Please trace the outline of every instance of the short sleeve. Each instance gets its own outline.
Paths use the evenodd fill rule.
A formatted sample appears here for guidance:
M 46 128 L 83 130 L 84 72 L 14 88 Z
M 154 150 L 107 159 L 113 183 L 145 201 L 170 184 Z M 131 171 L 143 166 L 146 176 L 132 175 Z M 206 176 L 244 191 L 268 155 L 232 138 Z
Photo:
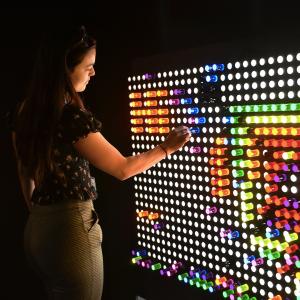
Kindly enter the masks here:
M 89 111 L 83 110 L 79 108 L 70 105 L 66 105 L 63 111 L 61 120 L 59 128 L 59 132 L 61 137 L 66 143 L 70 143 L 74 144 L 76 142 L 81 138 L 86 137 L 89 133 L 94 132 L 100 132 L 102 125 L 100 121 L 96 119 L 94 115 Z

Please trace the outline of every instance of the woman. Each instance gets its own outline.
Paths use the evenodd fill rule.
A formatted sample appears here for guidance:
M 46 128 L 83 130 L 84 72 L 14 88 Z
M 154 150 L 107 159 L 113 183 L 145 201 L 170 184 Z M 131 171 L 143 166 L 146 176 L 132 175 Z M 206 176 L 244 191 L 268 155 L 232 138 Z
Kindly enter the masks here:
M 25 251 L 30 263 L 45 284 L 49 299 L 96 300 L 101 299 L 103 284 L 103 266 L 101 245 L 102 234 L 97 215 L 93 207 L 93 202 L 97 197 L 96 187 L 89 170 L 89 163 L 101 170 L 119 179 L 124 180 L 148 169 L 167 156 L 182 147 L 190 139 L 190 133 L 187 127 L 183 126 L 173 129 L 164 142 L 151 150 L 134 156 L 125 157 L 100 134 L 101 124 L 85 106 L 79 94 L 85 90 L 90 80 L 95 74 L 96 41 L 86 33 L 85 29 L 82 25 L 79 29 L 61 34 L 51 35 L 42 43 L 34 70 L 31 87 L 26 99 L 17 106 L 13 120 L 13 131 L 12 136 L 21 187 L 30 214 L 26 225 L 24 239 Z

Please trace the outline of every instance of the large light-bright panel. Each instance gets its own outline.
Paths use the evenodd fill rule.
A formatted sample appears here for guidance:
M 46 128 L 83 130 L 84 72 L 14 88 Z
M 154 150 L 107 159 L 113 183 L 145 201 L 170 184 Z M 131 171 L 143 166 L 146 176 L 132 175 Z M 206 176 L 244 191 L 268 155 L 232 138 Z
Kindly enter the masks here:
M 193 137 L 181 150 L 163 160 L 154 167 L 135 177 L 134 182 L 136 213 L 137 244 L 132 251 L 132 261 L 147 272 L 158 272 L 163 276 L 175 277 L 189 288 L 197 288 L 211 292 L 220 292 L 225 299 L 297 299 L 300 294 L 299 250 L 300 214 L 299 206 L 300 136 L 300 54 L 294 53 L 268 57 L 264 57 L 212 64 L 191 66 L 179 69 L 162 70 L 154 73 L 134 74 L 128 78 L 133 154 L 144 152 L 162 142 L 172 128 L 181 125 L 189 126 Z

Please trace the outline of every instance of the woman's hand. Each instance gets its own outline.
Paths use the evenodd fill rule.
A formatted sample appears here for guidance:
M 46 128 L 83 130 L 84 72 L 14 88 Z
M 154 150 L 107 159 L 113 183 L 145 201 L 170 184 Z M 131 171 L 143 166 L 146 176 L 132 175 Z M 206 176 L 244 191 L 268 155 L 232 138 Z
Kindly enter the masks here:
M 164 142 L 161 145 L 166 151 L 168 155 L 171 154 L 184 146 L 184 144 L 190 140 L 191 134 L 191 133 L 188 127 L 184 126 L 178 126 L 171 131 Z

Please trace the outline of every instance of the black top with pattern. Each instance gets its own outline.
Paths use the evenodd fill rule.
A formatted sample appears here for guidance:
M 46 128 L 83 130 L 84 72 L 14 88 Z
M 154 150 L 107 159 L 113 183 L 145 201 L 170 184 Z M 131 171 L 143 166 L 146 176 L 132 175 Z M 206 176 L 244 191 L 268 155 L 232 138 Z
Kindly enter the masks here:
M 73 145 L 77 141 L 81 138 L 85 137 L 91 132 L 96 132 L 101 130 L 101 122 L 97 120 L 89 110 L 84 110 L 72 105 L 68 104 L 64 106 L 61 118 L 54 137 L 53 146 L 53 151 L 55 167 L 57 171 L 49 174 L 38 188 L 33 191 L 32 202 L 42 204 L 49 204 L 64 201 L 75 200 L 79 201 L 94 200 L 98 197 L 94 178 L 90 174 L 89 163 L 85 158 L 80 155 Z

